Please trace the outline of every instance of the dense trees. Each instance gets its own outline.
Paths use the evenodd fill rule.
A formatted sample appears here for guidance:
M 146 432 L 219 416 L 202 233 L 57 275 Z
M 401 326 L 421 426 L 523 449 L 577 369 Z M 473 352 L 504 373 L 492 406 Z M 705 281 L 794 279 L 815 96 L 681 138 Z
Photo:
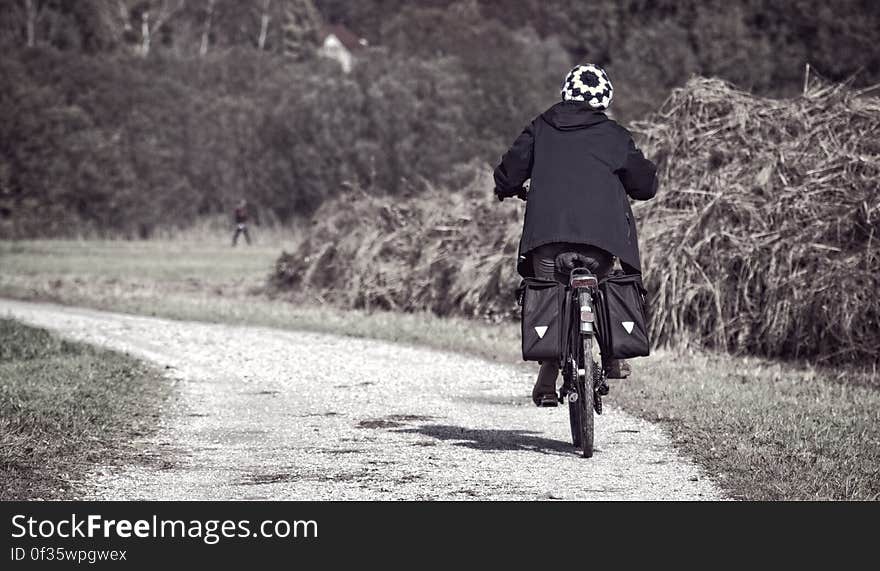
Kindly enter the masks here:
M 325 198 L 356 186 L 372 192 L 402 193 L 452 181 L 458 164 L 494 160 L 528 119 L 558 97 L 558 83 L 573 62 L 587 59 L 606 64 L 616 85 L 614 112 L 626 121 L 658 105 L 669 90 L 695 72 L 719 75 L 765 94 L 787 93 L 799 89 L 805 61 L 836 80 L 858 71 L 857 83 L 880 82 L 877 50 L 880 4 L 866 0 L 842 0 L 832 5 L 813 0 L 647 0 L 572 2 L 557 0 L 358 0 L 0 0 L 0 236 L 69 233 L 81 230 L 147 236 L 158 226 L 186 225 L 197 217 L 224 211 L 241 196 L 259 206 L 264 218 L 284 220 L 313 211 Z M 358 63 L 350 75 L 315 53 L 323 22 L 344 24 L 375 46 L 358 52 Z
M 866 84 L 880 82 L 880 3 L 873 0 L 690 0 L 592 0 L 585 2 L 558 0 L 429 0 L 417 3 L 420 8 L 447 10 L 452 6 L 469 5 L 477 14 L 476 21 L 497 21 L 510 31 L 531 28 L 543 38 L 556 37 L 571 60 L 590 60 L 607 66 L 612 78 L 628 88 L 620 91 L 619 111 L 633 118 L 658 105 L 671 87 L 680 85 L 693 73 L 720 76 L 743 87 L 772 95 L 790 94 L 800 88 L 805 62 L 833 80 L 842 80 L 858 73 L 857 81 Z M 331 17 L 354 27 L 374 43 L 385 44 L 396 35 L 403 10 L 414 3 L 403 0 L 316 0 L 318 6 Z M 444 34 L 436 29 L 419 44 L 429 49 L 433 38 Z M 468 49 L 446 44 L 442 48 L 459 55 Z M 639 95 L 635 101 L 623 100 L 630 89 Z
M 52 234 L 83 230 L 147 236 L 157 226 L 186 224 L 201 215 L 222 212 L 243 196 L 279 220 L 310 212 L 326 197 L 352 186 L 395 192 L 417 187 L 427 180 L 441 181 L 451 164 L 463 163 L 481 152 L 478 139 L 462 119 L 467 92 L 464 75 L 453 60 L 423 61 L 367 56 L 355 73 L 346 76 L 332 61 L 267 61 L 254 51 L 197 60 L 73 55 L 38 49 L 21 58 L 0 60 L 0 73 L 11 82 L 0 93 L 0 204 L 7 216 L 3 228 L 7 234 Z
M 119 49 L 145 56 L 157 49 L 177 55 L 204 55 L 216 48 L 249 47 L 276 52 L 304 49 L 306 43 L 314 44 L 321 24 L 321 17 L 312 0 L 0 0 L 0 8 L 4 16 L 0 30 L 0 43 L 6 46 L 50 46 L 60 49 L 92 52 Z
M 865 83 L 880 81 L 880 60 L 876 49 L 880 24 L 880 4 L 872 0 L 782 0 L 593 0 L 585 3 L 566 0 L 367 0 L 343 0 L 0 0 L 0 43 L 8 47 L 48 45 L 65 50 L 103 51 L 121 47 L 144 54 L 159 47 L 178 55 L 205 54 L 214 49 L 249 47 L 272 51 L 298 51 L 313 43 L 322 21 L 345 24 L 377 45 L 393 45 L 424 54 L 455 56 L 466 60 L 490 53 L 498 39 L 514 37 L 522 30 L 534 30 L 540 38 L 557 38 L 567 60 L 594 60 L 613 69 L 619 77 L 661 75 L 655 82 L 677 86 L 692 71 L 721 77 L 763 92 L 791 89 L 798 83 L 806 61 L 832 79 L 843 79 L 857 72 Z M 453 39 L 467 36 L 481 40 L 456 43 Z

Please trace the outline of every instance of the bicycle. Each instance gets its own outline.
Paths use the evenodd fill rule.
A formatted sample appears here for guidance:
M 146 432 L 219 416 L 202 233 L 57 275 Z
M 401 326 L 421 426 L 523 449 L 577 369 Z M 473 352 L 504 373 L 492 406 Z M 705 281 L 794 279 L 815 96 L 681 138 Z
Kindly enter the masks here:
M 598 279 L 587 267 L 568 267 L 569 278 L 565 293 L 565 309 L 567 330 L 561 364 L 563 381 L 558 397 L 560 403 L 568 401 L 570 425 L 574 447 L 580 448 L 583 458 L 591 458 L 594 450 L 594 414 L 602 415 L 602 397 L 608 394 L 609 390 L 602 361 L 596 321 L 596 312 L 602 299 L 598 294 Z M 514 195 L 523 201 L 527 201 L 528 187 L 524 186 Z M 511 197 L 498 194 L 499 202 Z
M 608 395 L 608 387 L 600 352 L 596 316 L 601 299 L 598 295 L 598 278 L 586 268 L 576 267 L 570 270 L 569 284 L 566 288 L 567 331 L 562 364 L 563 384 L 559 392 L 559 402 L 568 401 L 570 426 L 574 446 L 580 449 L 584 458 L 592 457 L 594 449 L 594 414 L 602 415 L 602 396 Z

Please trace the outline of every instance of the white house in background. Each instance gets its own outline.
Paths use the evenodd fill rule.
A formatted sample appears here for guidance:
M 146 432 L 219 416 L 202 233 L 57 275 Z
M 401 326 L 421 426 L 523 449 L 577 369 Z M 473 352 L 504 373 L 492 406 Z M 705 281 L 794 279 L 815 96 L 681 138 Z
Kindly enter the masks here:
M 321 55 L 335 60 L 339 62 L 344 72 L 349 73 L 354 65 L 355 59 L 354 52 L 367 46 L 368 44 L 366 39 L 360 38 L 347 28 L 341 25 L 333 25 L 331 26 L 325 26 L 322 30 L 321 45 L 318 51 Z

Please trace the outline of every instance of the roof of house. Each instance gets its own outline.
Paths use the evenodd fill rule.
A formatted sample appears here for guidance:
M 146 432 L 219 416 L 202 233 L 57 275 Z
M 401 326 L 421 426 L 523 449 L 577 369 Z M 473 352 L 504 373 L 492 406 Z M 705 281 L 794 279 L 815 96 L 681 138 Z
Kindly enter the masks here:
M 365 47 L 367 44 L 366 40 L 358 36 L 345 26 L 338 24 L 325 26 L 322 30 L 321 39 L 322 43 L 328 36 L 332 35 L 336 37 L 347 49 L 351 51 Z

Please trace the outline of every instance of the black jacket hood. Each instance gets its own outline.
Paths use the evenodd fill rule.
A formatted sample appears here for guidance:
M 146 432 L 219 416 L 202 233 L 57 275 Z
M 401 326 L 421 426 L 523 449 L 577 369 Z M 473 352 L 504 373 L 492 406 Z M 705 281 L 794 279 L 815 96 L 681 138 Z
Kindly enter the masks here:
M 584 102 L 574 101 L 564 101 L 556 104 L 542 114 L 542 119 L 555 128 L 562 131 L 568 131 L 586 128 L 608 120 L 608 117 L 601 111 L 594 109 Z

